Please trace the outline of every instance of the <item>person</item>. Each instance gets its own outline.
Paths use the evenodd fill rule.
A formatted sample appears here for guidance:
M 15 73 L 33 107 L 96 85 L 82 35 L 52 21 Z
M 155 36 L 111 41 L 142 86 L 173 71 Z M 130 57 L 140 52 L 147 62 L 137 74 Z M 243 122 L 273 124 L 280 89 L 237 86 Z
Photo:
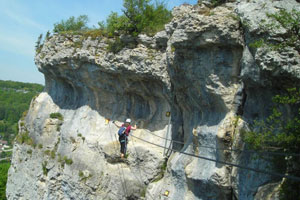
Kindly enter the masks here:
M 129 134 L 131 130 L 136 130 L 137 128 L 135 124 L 135 126 L 131 126 L 131 119 L 127 118 L 129 119 L 126 119 L 124 124 L 120 125 L 116 124 L 116 123 L 114 120 L 113 122 L 118 128 L 125 127 L 126 127 L 126 129 L 124 133 L 125 134 L 120 135 L 119 137 L 120 147 L 121 145 L 120 149 L 121 155 L 122 160 L 126 154 L 128 139 Z

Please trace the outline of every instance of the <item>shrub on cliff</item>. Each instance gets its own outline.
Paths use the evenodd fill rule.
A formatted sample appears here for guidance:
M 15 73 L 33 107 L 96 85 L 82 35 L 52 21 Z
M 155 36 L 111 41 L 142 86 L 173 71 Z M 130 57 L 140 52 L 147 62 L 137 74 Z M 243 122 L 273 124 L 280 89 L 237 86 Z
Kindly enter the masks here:
M 293 88 L 288 90 L 286 95 L 277 95 L 272 99 L 276 104 L 271 115 L 266 120 L 254 122 L 254 131 L 244 132 L 243 135 L 244 141 L 257 150 L 269 150 L 282 151 L 280 152 L 299 154 L 300 150 L 300 89 Z M 287 173 L 295 176 L 300 177 L 300 169 L 299 171 L 300 161 L 298 156 L 282 156 L 272 158 L 271 161 L 276 170 L 283 174 Z M 297 199 L 300 195 L 300 186 L 297 182 L 287 179 L 281 184 L 281 189 L 280 193 L 281 199 Z
M 86 30 L 88 29 L 87 24 L 89 20 L 87 15 L 80 15 L 80 16 L 76 18 L 73 16 L 71 17 L 65 21 L 63 20 L 59 23 L 55 23 L 54 26 L 53 32 L 58 33 L 60 33 L 66 31 L 81 31 Z
M 289 11 L 283 9 L 278 12 L 272 14 L 268 13 L 267 14 L 269 21 L 263 20 L 260 23 L 260 29 L 266 32 L 268 32 L 276 36 L 278 29 L 284 29 L 285 33 L 280 35 L 281 39 L 280 42 L 273 42 L 275 41 L 270 42 L 264 39 L 261 39 L 254 42 L 250 44 L 250 47 L 254 48 L 258 48 L 264 46 L 269 48 L 272 50 L 280 51 L 285 50 L 283 49 L 287 47 L 291 47 L 295 48 L 300 54 L 300 11 L 295 10 Z
M 124 0 L 123 5 L 124 9 L 122 10 L 124 15 L 119 15 L 113 11 L 106 20 L 106 24 L 103 22 L 99 22 L 100 29 L 106 30 L 108 35 L 112 36 L 116 34 L 128 34 L 136 36 L 141 33 L 153 34 L 163 29 L 165 24 L 169 22 L 172 16 L 170 11 L 166 7 L 165 3 L 157 1 L 154 5 L 150 0 Z
M 61 113 L 55 112 L 57 113 L 52 113 L 50 114 L 50 118 L 54 119 L 58 119 L 62 121 L 63 119 L 63 115 Z

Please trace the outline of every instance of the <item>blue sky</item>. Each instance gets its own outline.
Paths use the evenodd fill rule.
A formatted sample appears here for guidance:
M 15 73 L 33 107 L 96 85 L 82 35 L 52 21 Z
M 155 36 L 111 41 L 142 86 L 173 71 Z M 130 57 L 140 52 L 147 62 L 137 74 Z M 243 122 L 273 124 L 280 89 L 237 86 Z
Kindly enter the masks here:
M 54 23 L 67 19 L 71 16 L 78 16 L 84 14 L 88 15 L 90 20 L 89 25 L 97 25 L 98 20 L 99 21 L 105 20 L 108 15 L 113 11 L 121 13 L 122 5 L 123 0 L 38 0 L 0 0 L 0 80 L 9 80 L 38 83 L 44 84 L 44 75 L 38 71 L 34 63 L 34 47 L 38 37 L 41 33 L 45 34 L 48 30 L 52 31 Z M 195 4 L 198 0 L 165 0 L 165 1 L 170 9 L 181 4 L 186 3 Z

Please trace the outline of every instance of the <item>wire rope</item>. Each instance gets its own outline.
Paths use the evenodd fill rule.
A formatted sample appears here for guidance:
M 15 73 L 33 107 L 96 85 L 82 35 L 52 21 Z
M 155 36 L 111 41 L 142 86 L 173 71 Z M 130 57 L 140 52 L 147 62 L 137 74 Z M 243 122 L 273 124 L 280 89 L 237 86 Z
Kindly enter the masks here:
M 268 174 L 268 175 L 277 176 L 283 178 L 292 179 L 290 180 L 300 181 L 300 177 L 297 177 L 292 175 L 288 175 L 282 174 L 275 172 L 271 172 L 263 170 L 261 170 L 249 167 L 243 166 L 236 164 L 214 159 L 209 158 L 202 156 L 195 155 L 193 154 L 180 151 L 173 149 L 167 148 L 162 146 L 145 140 L 136 136 L 132 135 L 132 137 L 136 138 L 142 141 L 156 146 L 161 148 L 168 149 L 172 151 L 176 152 L 190 156 L 206 160 L 222 164 L 239 168 L 247 170 L 252 171 L 259 173 Z

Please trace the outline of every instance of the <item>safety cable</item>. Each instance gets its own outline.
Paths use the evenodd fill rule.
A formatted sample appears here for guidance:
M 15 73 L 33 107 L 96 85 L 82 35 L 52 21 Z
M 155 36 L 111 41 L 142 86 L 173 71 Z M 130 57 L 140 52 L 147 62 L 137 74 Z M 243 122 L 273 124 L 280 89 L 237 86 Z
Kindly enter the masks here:
M 137 158 L 139 159 L 138 151 L 137 151 L 135 146 L 133 140 L 131 140 L 133 146 L 136 152 Z M 138 163 L 138 168 L 137 166 L 140 176 L 141 178 L 142 176 L 141 170 Z M 141 183 L 139 184 L 145 185 L 142 181 L 142 180 L 137 177 L 137 180 Z M 150 193 L 149 194 L 151 198 L 151 199 L 155 200 L 154 199 Z
M 213 159 L 202 156 L 200 156 L 189 153 L 184 152 L 170 148 L 167 148 L 162 146 L 145 140 L 136 136 L 132 135 L 132 137 L 136 138 L 144 142 L 166 149 L 183 154 L 194 157 L 206 160 L 211 161 L 218 163 L 235 167 L 252 171 L 259 173 L 268 174 L 268 175 L 277 176 L 283 178 L 292 179 L 290 180 L 300 181 L 300 177 L 298 177 L 291 175 L 286 175 L 275 172 L 270 172 L 249 167 L 243 166 L 236 164 L 223 161 Z
M 121 179 L 121 183 L 123 191 L 127 199 L 128 196 L 127 193 L 127 188 L 126 186 L 124 173 L 123 168 L 118 165 L 120 164 L 117 164 L 120 178 Z M 118 147 L 116 147 L 115 143 L 114 145 L 114 140 L 112 134 L 110 125 L 108 122 L 110 135 L 113 143 L 114 148 L 115 146 L 116 148 L 116 152 L 118 152 Z M 116 141 L 118 141 L 116 137 L 115 135 Z M 123 182 L 122 180 L 123 178 Z
M 300 154 L 292 153 L 273 152 L 267 151 L 261 151 L 247 150 L 235 149 L 221 148 L 209 146 L 199 144 L 199 147 L 212 149 L 219 150 L 223 150 L 237 152 L 253 153 L 262 154 L 266 154 L 280 156 L 295 156 L 300 157 Z M 185 145 L 185 143 L 183 142 L 170 139 L 157 135 L 145 129 L 143 129 L 147 132 L 153 135 L 162 139 L 166 140 L 179 144 Z

